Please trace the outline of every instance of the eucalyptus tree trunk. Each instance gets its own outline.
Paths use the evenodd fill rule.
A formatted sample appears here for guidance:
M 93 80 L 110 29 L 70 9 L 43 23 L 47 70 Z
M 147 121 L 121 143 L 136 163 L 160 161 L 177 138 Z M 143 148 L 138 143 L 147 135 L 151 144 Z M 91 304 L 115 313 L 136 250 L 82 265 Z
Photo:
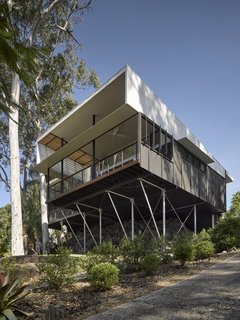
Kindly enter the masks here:
M 18 125 L 19 113 L 17 107 L 11 107 L 12 111 L 9 118 L 9 138 L 11 154 L 10 158 L 11 176 L 11 180 L 10 184 L 11 188 L 11 204 L 12 220 L 11 218 L 12 227 L 11 248 L 12 256 L 24 255 L 23 241 L 22 230 L 22 214 L 21 199 L 20 176 L 20 159 L 19 148 L 18 129 Z M 12 102 L 18 106 L 19 105 L 20 87 L 20 81 L 18 75 L 14 73 L 12 83 L 12 89 L 11 94 Z

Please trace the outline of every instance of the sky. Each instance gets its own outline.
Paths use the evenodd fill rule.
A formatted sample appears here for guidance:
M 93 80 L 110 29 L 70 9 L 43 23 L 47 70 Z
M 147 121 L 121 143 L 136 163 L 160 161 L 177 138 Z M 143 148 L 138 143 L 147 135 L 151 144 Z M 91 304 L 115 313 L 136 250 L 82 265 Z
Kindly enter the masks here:
M 127 64 L 134 70 L 155 93 L 162 100 L 194 134 L 226 169 L 235 181 L 227 185 L 227 202 L 229 207 L 232 194 L 240 190 L 240 149 L 239 145 L 240 119 L 240 0 L 92 0 L 92 7 L 83 17 L 83 22 L 74 28 L 75 36 L 84 47 L 79 52 L 79 57 L 86 60 L 87 66 L 95 68 L 100 78 L 101 83 L 105 82 Z M 9 194 L 4 192 L 2 187 L 0 191 L 0 207 L 9 202 Z M 76 92 L 76 97 L 79 102 L 91 93 L 87 90 Z

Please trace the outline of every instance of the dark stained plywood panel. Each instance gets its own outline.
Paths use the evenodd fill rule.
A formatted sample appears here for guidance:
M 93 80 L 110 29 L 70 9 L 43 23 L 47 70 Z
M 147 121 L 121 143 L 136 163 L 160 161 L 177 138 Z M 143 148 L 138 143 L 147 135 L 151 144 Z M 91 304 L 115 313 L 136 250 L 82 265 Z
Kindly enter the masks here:
M 173 163 L 167 159 L 163 157 L 162 160 L 162 178 L 168 181 L 169 182 L 173 183 L 174 182 L 173 171 Z
M 191 165 L 187 160 L 183 159 L 182 166 L 182 185 L 183 189 L 189 192 L 191 192 Z
M 199 196 L 199 169 L 197 168 L 193 165 L 191 165 L 191 193 L 195 195 L 195 196 Z
M 199 170 L 199 195 L 200 199 L 201 199 L 205 201 L 206 201 L 207 197 L 207 177 L 206 173 L 202 172 L 204 171 Z
M 173 155 L 174 173 L 174 184 L 179 187 L 181 188 L 182 186 L 182 161 L 181 148 L 179 144 L 175 143 L 174 142 L 173 151 Z

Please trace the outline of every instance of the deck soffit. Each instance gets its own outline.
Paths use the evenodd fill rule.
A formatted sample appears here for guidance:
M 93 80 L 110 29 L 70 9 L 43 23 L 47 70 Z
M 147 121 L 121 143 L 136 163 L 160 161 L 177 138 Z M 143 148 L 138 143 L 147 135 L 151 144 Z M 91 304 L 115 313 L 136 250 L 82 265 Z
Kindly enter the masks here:
M 59 149 L 53 154 L 34 167 L 34 171 L 35 171 L 47 174 L 48 168 L 59 162 L 61 160 L 67 157 L 74 152 L 82 147 L 111 129 L 132 116 L 138 112 L 128 105 L 124 104 L 116 110 L 98 122 L 93 126 L 89 127 L 88 129 L 81 133 L 69 142 Z M 71 130 L 71 128 L 68 129 Z

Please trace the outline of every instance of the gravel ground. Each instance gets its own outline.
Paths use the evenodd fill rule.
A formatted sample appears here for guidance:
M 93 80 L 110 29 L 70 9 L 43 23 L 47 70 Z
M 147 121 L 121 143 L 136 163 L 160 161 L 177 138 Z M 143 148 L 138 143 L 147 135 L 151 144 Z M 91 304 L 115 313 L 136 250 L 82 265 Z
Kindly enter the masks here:
M 208 319 L 215 320 L 240 320 L 240 253 L 231 258 L 226 260 L 222 263 L 217 264 L 209 269 L 204 271 L 197 275 L 171 286 L 155 291 L 152 293 L 136 299 L 131 302 L 109 310 L 108 311 L 86 319 L 88 320 L 155 320 L 159 319 L 166 320 L 183 320 L 188 319 L 195 320 L 199 319 L 204 320 Z

